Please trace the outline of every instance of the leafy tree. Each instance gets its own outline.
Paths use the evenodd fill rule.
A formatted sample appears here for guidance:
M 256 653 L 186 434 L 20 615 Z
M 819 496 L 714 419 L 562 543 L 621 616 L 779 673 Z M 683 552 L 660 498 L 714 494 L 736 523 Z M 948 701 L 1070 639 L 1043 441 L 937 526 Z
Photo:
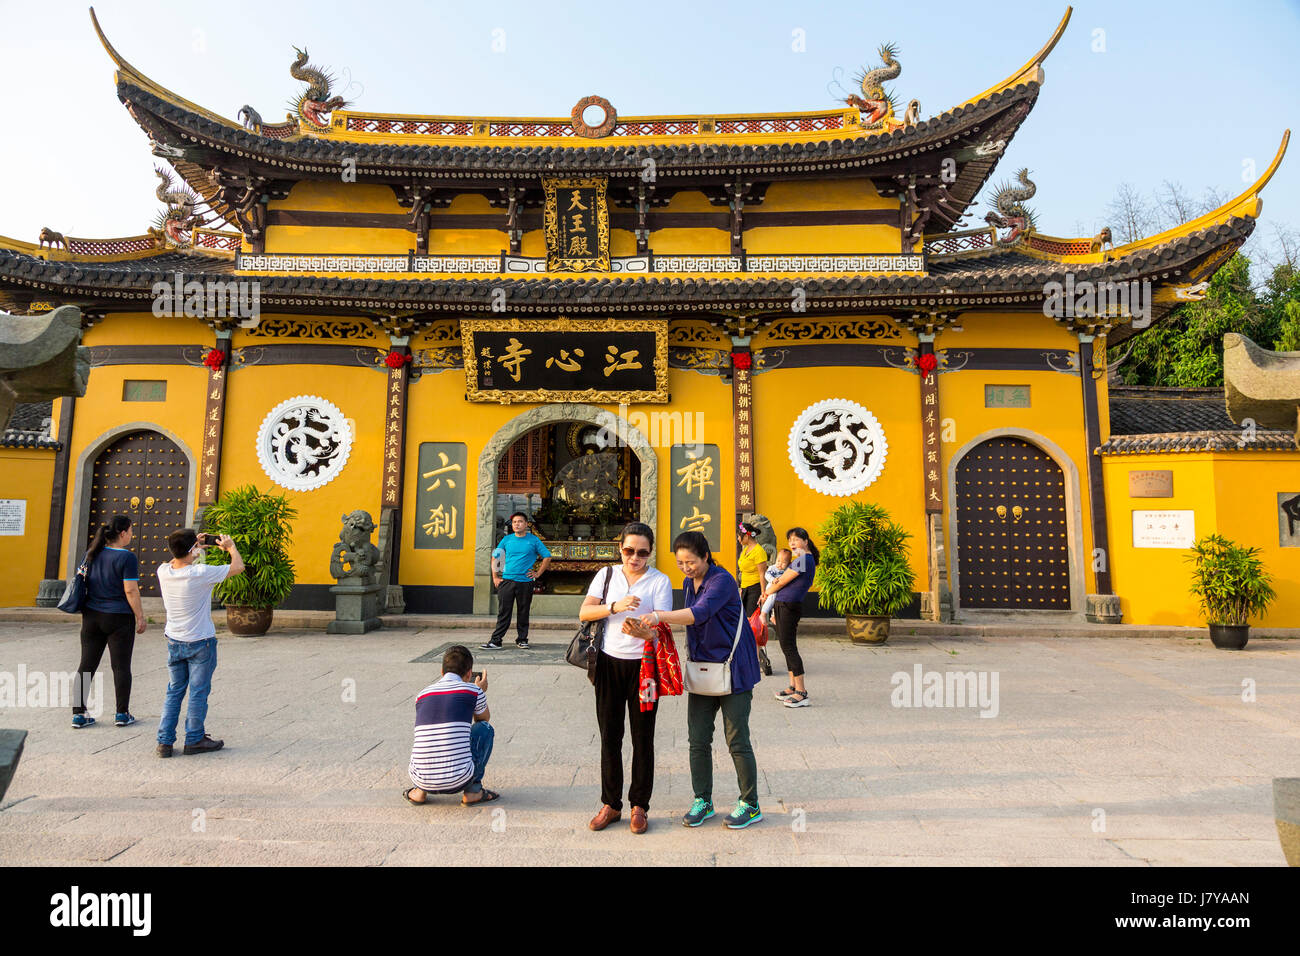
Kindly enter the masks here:
M 1280 338 L 1274 342 L 1274 350 L 1279 351 L 1300 351 L 1300 301 L 1293 300 L 1285 303 L 1284 308 L 1285 314 L 1279 328 Z

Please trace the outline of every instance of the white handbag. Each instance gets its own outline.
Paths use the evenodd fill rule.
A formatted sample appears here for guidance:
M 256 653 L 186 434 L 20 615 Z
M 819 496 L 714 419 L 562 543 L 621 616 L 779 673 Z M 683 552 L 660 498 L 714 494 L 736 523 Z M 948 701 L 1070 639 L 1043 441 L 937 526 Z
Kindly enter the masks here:
M 731 652 L 725 662 L 698 662 L 688 659 L 683 662 L 683 684 L 687 693 L 709 696 L 726 696 L 732 694 L 731 661 L 735 654 L 745 621 L 743 605 L 739 611 L 739 619 Z

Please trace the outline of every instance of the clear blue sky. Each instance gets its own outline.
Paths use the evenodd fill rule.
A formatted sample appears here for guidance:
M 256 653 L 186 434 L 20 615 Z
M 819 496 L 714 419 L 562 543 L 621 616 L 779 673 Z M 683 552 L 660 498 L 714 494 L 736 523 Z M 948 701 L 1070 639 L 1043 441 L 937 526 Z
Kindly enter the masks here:
M 301 87 L 287 72 L 295 43 L 354 84 L 346 91 L 358 109 L 391 112 L 565 116 L 578 98 L 593 93 L 608 97 L 622 114 L 815 110 L 834 104 L 826 86 L 839 69 L 847 85 L 883 41 L 897 42 L 903 73 L 893 85 L 902 103 L 919 98 L 923 117 L 941 112 L 1010 75 L 1043 44 L 1066 7 L 1055 0 L 986 3 L 740 2 L 478 2 L 282 3 L 100 0 L 95 7 L 106 33 L 121 54 L 148 76 L 194 102 L 231 118 L 248 102 L 269 122 L 283 119 L 289 98 Z M 1120 181 L 1151 191 L 1168 178 L 1199 196 L 1207 187 L 1232 196 L 1244 189 L 1243 163 L 1264 170 L 1286 129 L 1300 118 L 1300 2 L 1079 2 L 1064 38 L 1047 61 L 1045 89 L 995 175 L 998 182 L 1023 165 L 1033 170 L 1040 230 L 1062 236 L 1096 229 Z M 147 140 L 114 96 L 112 65 L 93 33 L 85 3 L 0 0 L 0 58 L 7 92 L 0 164 L 0 233 L 34 241 L 41 225 L 81 237 L 142 233 L 158 208 Z M 1300 146 L 1298 141 L 1265 194 L 1261 233 L 1271 235 L 1273 222 L 1300 229 Z M 804 52 L 793 50 L 796 29 L 804 32 Z

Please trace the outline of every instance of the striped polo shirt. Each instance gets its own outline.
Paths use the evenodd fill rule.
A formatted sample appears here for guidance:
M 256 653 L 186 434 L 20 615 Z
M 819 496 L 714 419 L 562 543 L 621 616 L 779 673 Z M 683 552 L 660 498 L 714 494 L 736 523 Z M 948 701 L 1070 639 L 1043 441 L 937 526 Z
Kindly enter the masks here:
M 462 680 L 459 675 L 448 673 L 423 690 L 417 698 L 413 748 L 409 766 L 409 775 L 416 785 L 426 791 L 453 791 L 465 785 L 473 776 L 474 764 L 470 748 L 470 733 L 473 716 L 487 711 L 486 693 L 476 685 Z

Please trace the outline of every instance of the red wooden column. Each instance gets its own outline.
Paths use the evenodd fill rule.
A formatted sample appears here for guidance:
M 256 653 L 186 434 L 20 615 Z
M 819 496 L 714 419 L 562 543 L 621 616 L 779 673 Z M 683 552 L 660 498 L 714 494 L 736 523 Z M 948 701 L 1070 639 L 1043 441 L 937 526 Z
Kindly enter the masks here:
M 938 381 L 938 363 L 934 345 L 936 332 L 932 331 L 918 332 L 917 368 L 920 374 L 920 414 L 922 433 L 921 461 L 924 491 L 926 535 L 929 574 L 928 589 L 929 609 L 922 615 L 936 621 L 949 621 L 953 617 L 946 559 L 945 538 L 942 519 L 944 490 L 944 467 L 940 434 L 941 424 Z
M 231 357 L 231 330 L 217 330 L 216 335 L 216 345 L 212 351 L 220 355 L 221 363 L 204 359 L 209 370 L 205 396 L 202 445 L 197 486 L 196 510 L 200 512 L 207 506 L 215 502 L 219 494 L 219 484 L 227 379 Z
M 745 513 L 755 511 L 756 492 L 754 477 L 752 399 L 751 373 L 753 357 L 748 337 L 738 338 L 733 336 L 732 365 L 732 387 L 735 459 L 735 507 L 737 528 Z
M 401 512 L 404 477 L 407 395 L 412 354 L 409 347 L 409 336 L 390 336 L 391 349 L 386 360 L 387 371 L 384 452 L 383 458 L 382 507 L 380 519 L 380 549 L 384 556 L 389 592 L 386 608 L 389 613 L 404 611 L 404 602 L 398 590 L 401 546 Z

